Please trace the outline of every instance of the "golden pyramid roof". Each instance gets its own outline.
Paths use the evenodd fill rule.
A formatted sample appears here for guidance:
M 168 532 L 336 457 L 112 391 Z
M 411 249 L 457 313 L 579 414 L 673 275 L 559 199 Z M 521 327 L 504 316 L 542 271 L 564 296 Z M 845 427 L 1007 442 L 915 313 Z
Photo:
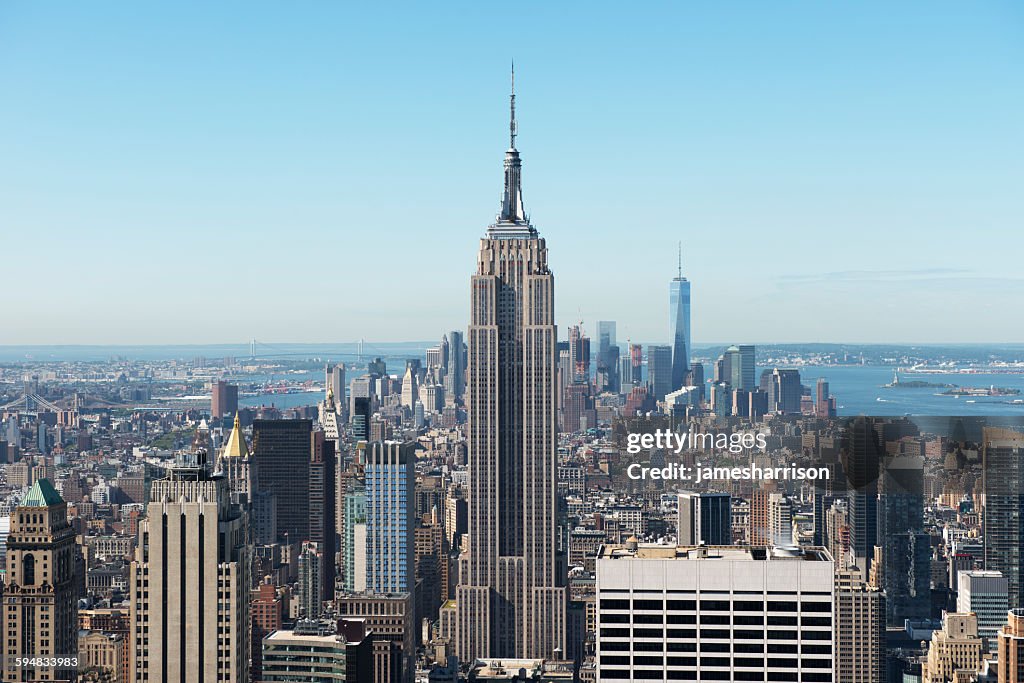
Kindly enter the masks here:
M 222 451 L 221 457 L 239 457 L 243 458 L 249 456 L 249 451 L 243 435 L 238 412 L 236 412 L 232 431 Z

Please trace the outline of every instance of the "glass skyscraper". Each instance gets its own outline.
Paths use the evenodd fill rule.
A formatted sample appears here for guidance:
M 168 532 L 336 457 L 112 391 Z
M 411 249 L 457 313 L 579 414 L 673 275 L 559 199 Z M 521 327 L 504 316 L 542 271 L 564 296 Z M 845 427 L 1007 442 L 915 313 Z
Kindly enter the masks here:
M 672 335 L 672 390 L 678 389 L 686 384 L 686 376 L 690 369 L 690 354 L 692 354 L 690 309 L 691 299 L 690 282 L 682 274 L 680 258 L 678 274 L 670 283 L 670 327 Z
M 413 592 L 415 583 L 414 564 L 414 513 L 415 450 L 412 442 L 385 441 L 372 443 L 368 453 L 365 484 L 367 539 L 367 589 L 377 594 Z

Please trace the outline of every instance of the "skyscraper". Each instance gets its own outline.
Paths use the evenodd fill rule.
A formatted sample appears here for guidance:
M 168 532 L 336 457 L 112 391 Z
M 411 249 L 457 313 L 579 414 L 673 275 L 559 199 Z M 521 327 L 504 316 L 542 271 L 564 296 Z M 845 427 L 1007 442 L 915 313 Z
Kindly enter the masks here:
M 616 323 L 612 321 L 598 321 L 598 356 L 596 385 L 599 392 L 603 391 L 618 392 L 620 388 L 619 361 L 619 348 L 616 343 Z
M 677 390 L 686 384 L 686 376 L 690 369 L 690 356 L 692 355 L 690 317 L 690 282 L 682 275 L 681 247 L 680 243 L 679 261 L 677 275 L 670 283 L 670 328 L 673 340 L 672 349 L 672 381 L 671 390 Z
M 795 414 L 800 412 L 802 388 L 799 370 L 795 369 L 783 369 L 775 368 L 773 371 L 765 370 L 761 376 L 761 388 L 768 394 L 768 410 L 781 413 Z
M 732 545 L 731 518 L 731 496 L 727 493 L 688 493 L 678 493 L 678 513 L 677 536 L 679 545 Z
M 0 681 L 43 681 L 70 680 L 75 675 L 75 667 L 17 666 L 16 658 L 56 658 L 77 655 L 78 622 L 74 575 L 76 552 L 75 531 L 67 520 L 67 505 L 48 480 L 44 478 L 36 481 L 15 509 L 10 521 L 10 531 L 6 541 L 6 585 L 0 593 L 3 597 L 0 615 L 3 639 L 0 651 Z
M 1024 506 L 1024 433 L 1008 429 L 986 427 L 983 431 L 982 475 L 985 500 L 983 515 L 985 569 L 1000 571 L 1008 581 L 1010 608 L 1024 607 L 1024 565 L 1021 558 L 1021 550 L 1024 545 L 1024 520 L 1020 514 Z
M 221 380 L 212 384 L 211 409 L 212 418 L 219 419 L 227 415 L 236 413 L 238 408 L 238 386 Z
M 346 370 L 344 363 L 340 363 L 336 365 L 325 365 L 325 391 L 329 389 L 335 400 L 338 412 L 343 412 L 345 404 Z
M 823 548 L 773 549 L 742 546 L 691 547 L 657 544 L 639 544 L 634 540 L 623 545 L 602 545 L 596 560 L 596 571 L 598 683 L 622 681 L 835 681 L 832 651 L 834 598 L 833 559 Z
M 131 638 L 133 645 L 132 679 L 137 683 L 152 681 L 183 683 L 206 681 L 247 682 L 249 678 L 250 627 L 249 556 L 245 513 L 230 502 L 227 480 L 208 472 L 205 453 L 198 453 L 169 470 L 167 478 L 154 482 L 145 519 L 139 523 L 140 540 L 131 569 Z
M 320 573 L 323 595 L 332 596 L 334 591 L 336 543 L 336 492 L 337 458 L 335 450 L 336 441 L 327 439 L 323 431 L 313 432 L 313 447 L 309 464 L 309 477 L 307 490 L 309 501 L 309 533 L 305 540 L 313 541 L 324 559 Z
M 402 381 L 401 398 L 401 405 L 411 410 L 415 403 L 419 398 L 418 382 L 412 366 L 408 366 Z
M 554 320 L 554 278 L 548 267 L 546 243 L 526 217 L 521 195 L 521 160 L 515 145 L 514 89 L 511 98 L 510 145 L 504 160 L 504 191 L 500 214 L 481 241 L 476 274 L 472 278 L 472 310 L 468 332 L 469 362 L 468 374 L 469 552 L 463 559 L 457 596 L 456 655 L 463 660 L 486 657 L 559 658 L 565 651 L 566 596 L 556 542 L 556 456 L 557 452 L 556 331 Z
M 924 500 L 924 458 L 920 456 L 900 455 L 883 458 L 880 470 L 877 504 L 877 524 L 876 543 L 880 547 L 883 566 L 880 589 L 886 593 L 887 624 L 900 625 L 907 619 L 926 619 L 930 612 L 930 572 L 931 548 L 929 536 L 924 530 L 923 504 Z
M 663 401 L 666 395 L 672 391 L 672 346 L 650 345 L 648 349 L 648 384 L 651 389 L 655 401 Z
M 311 541 L 303 541 L 298 560 L 298 594 L 299 614 L 300 618 L 311 619 L 317 619 L 321 616 L 324 596 L 321 573 L 325 559 L 316 543 Z
M 963 613 L 976 612 L 978 619 L 978 635 L 992 643 L 1001 626 L 1007 622 L 1008 602 L 1008 581 L 997 571 L 970 570 L 958 572 L 957 612 Z
M 404 592 L 413 593 L 415 584 L 414 525 L 415 444 L 411 442 L 372 442 L 367 452 L 365 501 L 367 544 L 367 591 L 384 594 Z
M 859 417 L 846 427 L 842 441 L 843 463 L 846 480 L 846 491 L 850 542 L 856 565 L 870 575 L 870 562 L 877 544 L 877 497 L 881 455 L 881 446 L 872 419 L 864 417 Z
M 461 400 L 465 391 L 466 367 L 465 362 L 466 354 L 462 331 L 453 331 L 449 332 L 449 355 L 447 375 L 451 378 L 451 392 L 457 402 Z
M 869 586 L 859 568 L 841 569 L 836 572 L 834 657 L 837 683 L 884 683 L 886 678 L 885 613 L 885 595 L 876 586 Z
M 287 534 L 292 543 L 309 539 L 310 524 L 309 477 L 312 443 L 312 424 L 310 420 L 254 420 L 253 425 L 253 444 L 254 458 L 258 472 L 257 480 L 260 491 L 269 493 L 276 497 L 277 533 L 282 537 Z

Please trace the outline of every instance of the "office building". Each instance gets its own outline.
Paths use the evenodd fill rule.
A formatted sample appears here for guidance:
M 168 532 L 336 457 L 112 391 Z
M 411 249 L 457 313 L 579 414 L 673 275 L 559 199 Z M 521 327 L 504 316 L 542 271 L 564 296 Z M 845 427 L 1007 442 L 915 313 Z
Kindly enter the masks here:
M 258 419 L 253 422 L 253 446 L 254 458 L 258 471 L 258 486 L 260 491 L 273 495 L 276 500 L 276 525 L 279 538 L 288 538 L 292 543 L 310 539 L 310 514 L 309 481 L 312 446 L 312 422 L 308 420 L 268 420 Z
M 569 352 L 571 368 L 570 383 L 589 383 L 591 349 L 590 348 L 590 338 L 584 335 L 582 325 L 574 325 L 569 327 Z
M 598 321 L 598 355 L 597 370 L 595 382 L 598 392 L 608 391 L 615 393 L 620 392 L 619 351 L 616 341 L 616 323 L 612 321 Z
M 282 629 L 284 620 L 284 602 L 277 588 L 267 577 L 254 589 L 250 607 L 252 624 L 251 651 L 251 672 L 256 681 L 262 669 L 261 661 L 262 651 L 260 644 L 265 636 Z
M 679 545 L 687 546 L 708 545 L 732 545 L 731 510 L 731 496 L 727 493 L 688 493 L 678 493 L 678 514 L 677 535 Z
M 461 402 L 464 394 L 466 377 L 466 350 L 462 331 L 450 331 L 449 336 L 449 354 L 447 376 L 451 378 L 451 392 L 456 402 Z
M 340 363 L 335 365 L 329 364 L 325 365 L 325 391 L 333 396 L 338 412 L 343 413 L 346 402 L 346 369 L 344 364 Z
M 1016 608 L 1008 611 L 1005 625 L 1000 629 L 997 635 L 997 656 L 998 660 L 997 677 L 998 683 L 1018 683 L 1024 680 L 1024 608 Z
M 687 385 L 699 388 L 699 400 L 702 401 L 705 399 L 705 375 L 703 362 L 691 362 L 689 373 L 687 377 Z
M 97 675 L 109 677 L 101 680 L 108 680 L 118 683 L 127 680 L 126 662 L 128 646 L 125 634 L 119 633 L 107 633 L 99 631 L 81 630 L 78 635 L 78 653 L 80 670 L 90 671 Z
M 886 660 L 885 595 L 877 587 L 867 584 L 862 570 L 855 568 L 837 570 L 835 601 L 835 636 L 834 641 L 836 669 L 835 674 L 835 683 L 886 683 Z
M 415 443 L 387 442 L 371 442 L 367 457 L 365 476 L 367 555 L 367 589 L 371 592 L 384 594 L 404 592 L 413 593 L 415 585 L 414 525 Z
M 78 549 L 75 532 L 67 518 L 67 505 L 47 478 L 42 478 L 35 481 L 12 513 L 6 541 L 6 577 L 0 587 L 0 594 L 3 598 L 0 613 L 3 640 L 0 649 L 0 677 L 4 681 L 50 681 L 67 680 L 75 675 L 75 667 L 17 666 L 16 658 L 53 658 L 73 656 L 78 652 L 78 626 L 75 571 Z
M 670 330 L 672 338 L 672 370 L 670 391 L 677 390 L 687 385 L 686 375 L 690 370 L 690 358 L 693 352 L 691 344 L 690 289 L 690 282 L 682 275 L 681 244 L 677 276 L 670 283 Z
M 652 345 L 648 347 L 647 365 L 648 377 L 648 385 L 651 389 L 655 401 L 663 401 L 665 396 L 672 391 L 672 346 Z
M 343 582 L 344 589 L 349 592 L 361 592 L 366 590 L 366 493 L 364 481 L 356 481 L 345 495 L 344 500 L 345 509 L 343 539 L 343 565 L 344 569 Z
M 629 352 L 628 359 L 631 367 L 630 372 L 631 380 L 634 386 L 645 383 L 645 379 L 643 375 L 643 349 L 641 344 L 628 343 Z
M 210 475 L 204 453 L 182 458 L 165 479 L 154 481 L 145 517 L 139 524 L 140 541 L 131 568 L 131 600 L 132 680 L 136 683 L 214 681 L 245 683 L 249 682 L 250 632 L 250 569 L 246 514 L 231 502 L 226 478 Z
M 216 420 L 222 419 L 225 415 L 232 415 L 238 412 L 238 386 L 220 380 L 215 382 L 211 386 L 212 395 L 211 398 L 211 415 Z
M 301 619 L 292 630 L 278 630 L 266 636 L 262 641 L 262 671 L 259 683 L 306 683 L 347 682 L 347 641 L 344 635 L 337 634 L 337 622 Z
M 833 560 L 823 548 L 771 549 L 742 546 L 680 547 L 656 544 L 639 544 L 632 540 L 623 545 L 608 545 L 601 548 L 596 562 L 597 635 L 597 683 L 622 680 L 761 681 L 767 680 L 834 681 L 833 624 L 834 595 Z
M 793 535 L 793 507 L 791 501 L 784 493 L 769 493 L 768 506 L 768 524 L 772 544 L 776 546 L 789 546 L 794 544 Z
M 880 549 L 884 570 L 881 574 L 881 589 L 886 593 L 887 624 L 894 626 L 901 625 L 906 619 L 917 620 L 926 619 L 930 613 L 931 598 L 930 585 L 931 547 L 929 535 L 924 531 L 923 505 L 924 501 L 924 460 L 922 456 L 902 455 L 882 458 L 879 480 L 879 495 L 876 503 L 877 525 L 877 545 Z
M 829 384 L 825 378 L 819 378 L 816 383 L 816 389 L 815 412 L 816 416 L 824 418 L 832 417 L 836 417 L 836 407 L 835 398 L 830 395 L 829 390 Z
M 715 376 L 716 381 L 723 382 L 732 390 L 741 390 L 749 392 L 755 388 L 755 347 L 751 345 L 734 345 L 727 348 L 717 362 Z
M 471 284 L 472 300 L 468 366 L 469 539 L 468 554 L 461 560 L 460 585 L 457 590 L 456 655 L 463 660 L 487 657 L 555 658 L 565 650 L 566 595 L 557 543 L 556 465 L 557 455 L 556 327 L 554 321 L 554 276 L 548 267 L 548 246 L 528 220 L 522 202 L 521 161 L 515 146 L 514 92 L 509 145 L 504 164 L 504 194 L 500 213 L 481 241 L 477 269 Z
M 373 413 L 372 408 L 372 398 L 368 396 L 357 396 L 352 398 L 351 422 L 352 434 L 352 438 L 356 442 L 369 440 L 369 436 L 371 417 Z
M 382 595 L 370 593 L 348 593 L 337 596 L 336 604 L 337 615 L 345 619 L 362 620 L 373 643 L 373 683 L 413 683 L 415 671 L 415 634 L 414 597 L 408 593 Z
M 326 438 L 326 433 L 321 430 L 312 433 L 313 443 L 311 457 L 308 468 L 309 476 L 307 489 L 309 512 L 309 532 L 305 540 L 314 541 L 323 558 L 321 573 L 322 587 L 322 595 L 333 596 L 335 580 L 335 559 L 337 551 L 336 479 L 338 458 L 335 451 L 337 441 Z
M 1009 596 L 1008 580 L 999 571 L 969 570 L 958 572 L 957 612 L 964 613 L 974 612 L 977 616 L 978 626 L 978 635 L 988 642 L 994 642 L 997 633 L 1007 620 Z
M 845 475 L 847 516 L 850 550 L 854 559 L 854 563 L 870 575 L 870 562 L 877 544 L 877 525 L 878 515 L 877 504 L 878 482 L 882 450 L 873 420 L 866 417 L 858 417 L 845 427 L 841 441 L 843 471 Z
M 411 365 L 407 368 L 402 381 L 401 396 L 401 405 L 411 411 L 415 403 L 419 399 L 419 390 L 417 377 Z
M 933 631 L 926 658 L 922 665 L 921 683 L 946 683 L 953 680 L 959 672 L 977 672 L 981 664 L 982 641 L 978 634 L 977 618 L 975 614 L 943 613 L 941 629 Z
M 983 509 L 984 545 L 984 569 L 1001 572 L 1008 582 L 1010 608 L 1024 607 L 1024 564 L 1021 557 L 1021 551 L 1024 546 L 1024 518 L 1021 514 L 1024 486 L 1024 433 L 1008 429 L 985 427 L 983 431 L 982 486 L 985 496 L 985 505 Z
M 318 619 L 322 613 L 324 597 L 322 578 L 321 574 L 325 560 L 323 555 L 315 542 L 304 540 L 298 558 L 298 582 L 297 589 L 299 610 L 299 617 L 305 619 Z
M 800 414 L 802 387 L 799 370 L 776 368 L 772 370 L 766 370 L 761 373 L 760 387 L 768 396 L 768 405 L 769 411 L 787 414 Z

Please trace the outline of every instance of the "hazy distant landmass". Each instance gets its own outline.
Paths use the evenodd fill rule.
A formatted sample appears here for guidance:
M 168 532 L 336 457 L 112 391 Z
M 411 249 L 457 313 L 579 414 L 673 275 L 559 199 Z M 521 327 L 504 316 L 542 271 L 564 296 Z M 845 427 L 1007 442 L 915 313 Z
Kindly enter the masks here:
M 437 342 L 429 341 L 306 343 L 246 343 L 162 345 L 0 345 L 0 363 L 72 361 L 107 361 L 117 358 L 129 360 L 156 360 L 235 357 L 282 358 L 306 359 L 325 358 L 336 360 L 382 357 L 420 356 Z M 923 344 L 764 343 L 756 345 L 758 364 L 835 365 L 887 365 L 908 366 L 918 363 L 990 364 L 1024 362 L 1024 344 Z M 693 357 L 705 360 L 715 360 L 729 344 L 695 345 Z M 663 341 L 642 342 L 643 346 L 667 343 Z M 627 342 L 620 340 L 619 345 L 624 356 Z

